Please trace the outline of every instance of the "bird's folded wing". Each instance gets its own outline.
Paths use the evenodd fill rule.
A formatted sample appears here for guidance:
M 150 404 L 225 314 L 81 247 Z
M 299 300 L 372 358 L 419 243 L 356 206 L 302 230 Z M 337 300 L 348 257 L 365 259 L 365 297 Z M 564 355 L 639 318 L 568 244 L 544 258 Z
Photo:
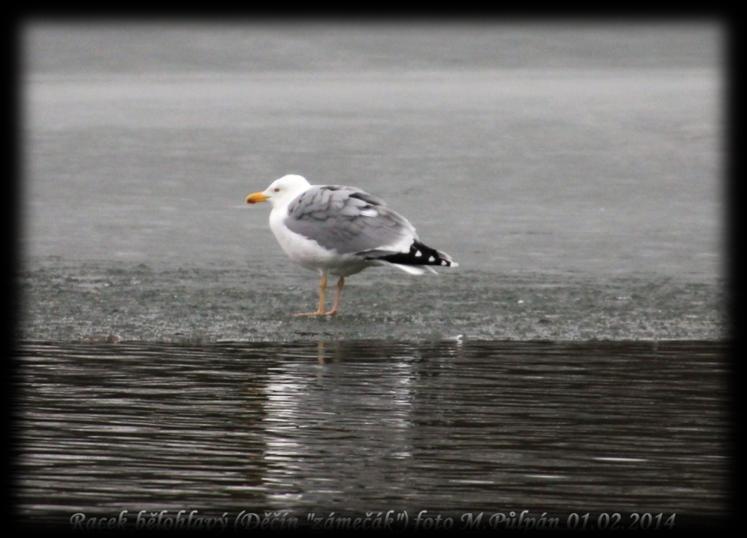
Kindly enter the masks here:
M 406 251 L 417 236 L 415 229 L 407 219 L 385 206 L 382 200 L 363 191 L 350 187 L 349 186 L 314 186 L 303 193 L 290 203 L 284 224 L 292 231 L 315 241 L 324 248 L 336 251 L 340 254 L 357 254 L 372 250 L 392 252 Z

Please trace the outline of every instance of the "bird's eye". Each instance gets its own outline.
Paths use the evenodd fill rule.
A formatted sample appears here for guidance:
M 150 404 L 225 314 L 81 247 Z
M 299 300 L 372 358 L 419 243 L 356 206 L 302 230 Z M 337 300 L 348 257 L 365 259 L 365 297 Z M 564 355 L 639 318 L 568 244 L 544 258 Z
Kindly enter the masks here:
M 280 190 L 281 189 L 277 187 L 272 190 L 275 192 L 279 192 Z

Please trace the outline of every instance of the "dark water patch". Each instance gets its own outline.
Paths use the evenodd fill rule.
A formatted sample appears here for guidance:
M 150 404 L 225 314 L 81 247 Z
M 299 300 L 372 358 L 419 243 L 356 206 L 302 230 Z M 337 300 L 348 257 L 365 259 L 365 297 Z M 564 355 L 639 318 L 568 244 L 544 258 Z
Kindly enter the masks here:
M 23 343 L 19 349 L 17 422 L 18 454 L 15 464 L 21 512 L 26 519 L 68 518 L 71 513 L 112 514 L 124 510 L 202 510 L 206 512 L 261 510 L 364 512 L 374 510 L 495 511 L 517 509 L 563 512 L 584 511 L 640 511 L 719 516 L 726 514 L 727 446 L 726 342 L 461 342 L 343 341 L 323 340 L 300 344 L 228 342 L 210 345 Z

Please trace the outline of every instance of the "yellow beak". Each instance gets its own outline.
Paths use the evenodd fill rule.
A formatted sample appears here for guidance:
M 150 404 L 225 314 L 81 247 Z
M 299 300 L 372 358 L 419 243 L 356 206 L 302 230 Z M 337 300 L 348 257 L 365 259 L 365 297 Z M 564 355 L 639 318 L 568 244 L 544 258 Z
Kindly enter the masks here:
M 244 201 L 248 204 L 253 204 L 266 201 L 270 198 L 262 192 L 256 192 L 248 195 Z

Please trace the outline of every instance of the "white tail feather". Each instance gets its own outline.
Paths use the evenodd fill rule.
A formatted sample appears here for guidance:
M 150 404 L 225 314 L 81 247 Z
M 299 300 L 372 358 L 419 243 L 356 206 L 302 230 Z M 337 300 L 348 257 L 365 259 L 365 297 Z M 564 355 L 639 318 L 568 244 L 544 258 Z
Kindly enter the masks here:
M 428 266 L 417 266 L 405 265 L 401 264 L 389 263 L 388 265 L 395 267 L 403 271 L 412 275 L 421 275 L 425 273 L 425 269 L 423 268 Z

